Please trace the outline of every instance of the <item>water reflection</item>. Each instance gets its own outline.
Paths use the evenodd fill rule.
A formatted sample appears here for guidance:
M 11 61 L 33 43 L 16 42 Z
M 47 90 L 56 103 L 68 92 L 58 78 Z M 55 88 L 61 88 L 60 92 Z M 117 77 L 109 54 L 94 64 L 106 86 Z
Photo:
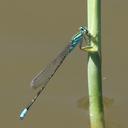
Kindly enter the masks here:
M 88 110 L 89 106 L 89 98 L 85 96 L 85 97 L 80 98 L 77 102 L 77 107 L 85 110 Z M 111 107 L 114 102 L 114 99 L 110 98 L 104 96 L 103 99 L 103 103 L 105 108 L 107 108 Z
M 78 99 L 77 103 L 77 107 L 86 111 L 90 110 L 89 109 L 89 98 L 85 96 L 83 97 L 79 99 Z M 106 128 L 122 128 L 122 127 L 117 121 L 113 121 L 111 116 L 110 118 L 108 114 L 107 116 L 106 114 L 105 119 Z M 107 111 L 107 110 L 111 108 L 114 103 L 114 99 L 112 98 L 111 98 L 104 96 L 103 99 L 104 109 L 106 113 Z

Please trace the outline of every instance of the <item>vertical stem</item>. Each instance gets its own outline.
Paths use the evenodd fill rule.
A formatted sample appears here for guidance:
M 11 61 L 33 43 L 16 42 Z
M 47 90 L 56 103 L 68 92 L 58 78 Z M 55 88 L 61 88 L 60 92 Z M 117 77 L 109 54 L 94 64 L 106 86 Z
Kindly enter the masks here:
M 91 40 L 90 43 L 91 45 L 95 44 L 97 46 L 98 50 L 98 52 L 92 53 L 88 53 L 88 82 L 89 98 L 89 102 L 90 120 L 90 128 L 105 128 L 104 123 L 104 113 L 103 109 L 102 86 L 102 82 L 101 65 L 101 0 L 87 0 L 88 18 L 88 27 L 89 31 L 91 34 L 94 40 Z

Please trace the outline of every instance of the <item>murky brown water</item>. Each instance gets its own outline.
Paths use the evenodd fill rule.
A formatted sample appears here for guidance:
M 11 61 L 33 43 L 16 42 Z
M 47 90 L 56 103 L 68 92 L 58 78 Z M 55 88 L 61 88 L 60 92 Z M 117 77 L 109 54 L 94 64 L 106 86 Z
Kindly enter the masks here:
M 85 108 L 78 107 L 78 103 L 81 98 L 88 96 L 87 90 L 86 69 L 86 54 L 82 52 L 77 48 L 66 60 L 63 65 L 50 82 L 45 92 L 33 106 L 30 112 L 24 121 L 19 120 L 19 113 L 24 106 L 29 102 L 36 92 L 29 87 L 29 84 L 33 76 L 50 62 L 65 45 L 69 41 L 73 34 L 77 32 L 78 26 L 85 25 L 86 15 L 85 9 L 86 5 L 84 0 L 75 1 L 73 0 L 62 1 L 58 0 L 50 1 L 45 0 L 41 1 L 22 0 L 22 1 L 13 0 L 9 1 L 4 0 L 0 2 L 0 59 L 1 57 L 0 66 L 0 81 L 1 89 L 0 93 L 1 109 L 0 107 L 1 120 L 0 127 L 9 128 L 33 128 L 37 127 L 54 128 L 89 128 L 89 122 L 87 100 L 85 100 Z M 128 2 L 124 0 L 108 0 L 103 2 L 102 11 L 102 35 L 103 57 L 103 77 L 107 78 L 103 82 L 103 92 L 105 99 L 105 110 L 106 124 L 107 128 L 127 128 L 128 126 L 127 115 L 128 102 L 127 98 L 128 96 L 127 89 L 128 91 L 127 80 L 127 67 L 128 63 L 127 54 L 127 22 L 128 24 L 127 6 Z

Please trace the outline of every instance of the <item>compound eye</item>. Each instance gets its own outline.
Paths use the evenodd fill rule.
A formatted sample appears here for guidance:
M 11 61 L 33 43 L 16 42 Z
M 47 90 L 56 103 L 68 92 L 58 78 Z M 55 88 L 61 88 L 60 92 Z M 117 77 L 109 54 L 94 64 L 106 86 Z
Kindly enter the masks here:
M 79 29 L 79 30 L 84 31 L 85 29 L 82 25 Z
M 79 29 L 80 31 L 88 33 L 88 31 L 86 27 L 81 26 Z

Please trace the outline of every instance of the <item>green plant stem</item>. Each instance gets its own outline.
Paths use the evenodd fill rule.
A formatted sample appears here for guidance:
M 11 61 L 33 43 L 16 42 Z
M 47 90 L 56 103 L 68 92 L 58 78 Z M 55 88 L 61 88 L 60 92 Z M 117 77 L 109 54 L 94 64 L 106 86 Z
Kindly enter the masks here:
M 87 4 L 88 18 L 88 27 L 89 31 L 94 39 L 90 41 L 91 46 L 92 45 L 94 44 L 97 46 L 98 50 L 98 52 L 90 53 L 88 53 L 88 82 L 89 98 L 89 102 L 90 120 L 90 128 L 105 128 L 104 121 L 103 100 L 102 95 L 102 81 L 101 64 L 101 0 L 87 0 Z

